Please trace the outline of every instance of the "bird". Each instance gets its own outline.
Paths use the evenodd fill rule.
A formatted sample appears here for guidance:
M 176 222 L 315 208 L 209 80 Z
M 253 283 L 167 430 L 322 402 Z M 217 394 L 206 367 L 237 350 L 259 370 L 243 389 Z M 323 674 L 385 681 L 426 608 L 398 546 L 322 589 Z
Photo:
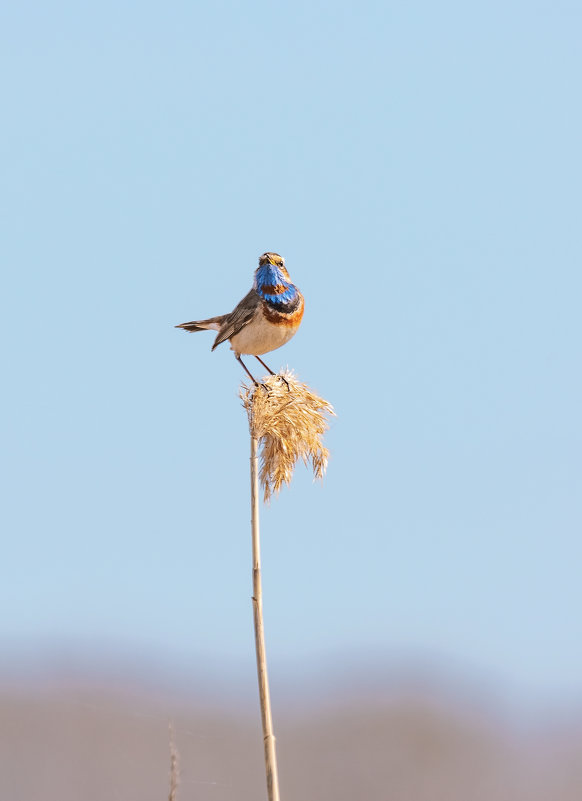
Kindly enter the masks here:
M 240 355 L 253 355 L 272 376 L 277 374 L 259 357 L 282 346 L 292 338 L 299 328 L 304 312 L 304 297 L 298 288 L 292 283 L 283 257 L 275 252 L 265 252 L 259 258 L 259 263 L 254 275 L 253 287 L 230 313 L 202 320 L 183 323 L 174 327 L 190 332 L 205 330 L 214 330 L 218 332 L 211 350 L 228 340 L 235 357 L 257 387 L 258 383 L 243 361 Z

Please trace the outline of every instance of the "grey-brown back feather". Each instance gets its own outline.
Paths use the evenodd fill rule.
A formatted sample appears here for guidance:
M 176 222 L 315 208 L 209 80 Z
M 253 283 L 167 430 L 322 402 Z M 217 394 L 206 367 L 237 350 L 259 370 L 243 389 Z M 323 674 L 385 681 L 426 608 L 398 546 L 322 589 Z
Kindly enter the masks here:
M 212 347 L 212 351 L 223 342 L 229 339 L 236 334 L 245 326 L 250 323 L 255 313 L 261 302 L 261 298 L 253 287 L 249 292 L 239 303 L 231 313 L 224 316 L 220 329 Z

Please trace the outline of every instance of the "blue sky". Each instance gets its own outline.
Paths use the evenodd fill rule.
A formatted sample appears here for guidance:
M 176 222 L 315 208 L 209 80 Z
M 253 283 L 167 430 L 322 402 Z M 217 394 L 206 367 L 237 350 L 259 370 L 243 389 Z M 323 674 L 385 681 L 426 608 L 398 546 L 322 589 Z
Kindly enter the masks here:
M 529 696 L 582 697 L 581 550 L 582 426 L 580 218 L 581 212 L 580 10 L 574 3 L 450 3 L 300 2 L 288 3 L 18 3 L 0 12 L 0 55 L 3 92 L 1 225 L 3 374 L 2 417 L 3 557 L 0 564 L 1 638 L 15 654 L 106 653 L 182 667 L 211 664 L 242 671 L 252 664 L 247 428 L 237 395 L 241 371 L 226 346 L 211 354 L 212 334 L 184 335 L 173 324 L 229 311 L 249 289 L 259 253 L 279 251 L 306 298 L 305 322 L 294 340 L 266 361 L 288 366 L 334 404 L 338 415 L 327 438 L 332 457 L 326 482 L 315 486 L 304 469 L 263 515 L 266 622 L 270 660 L 279 671 L 303 671 L 356 661 L 389 665 L 399 659 L 449 666 Z

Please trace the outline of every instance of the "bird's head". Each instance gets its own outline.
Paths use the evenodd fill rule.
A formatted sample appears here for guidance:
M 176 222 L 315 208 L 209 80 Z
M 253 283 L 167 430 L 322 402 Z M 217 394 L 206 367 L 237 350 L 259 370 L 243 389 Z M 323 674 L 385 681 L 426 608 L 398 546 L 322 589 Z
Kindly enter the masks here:
M 285 259 L 277 253 L 271 252 L 264 252 L 259 258 L 259 266 L 273 265 L 279 267 L 285 267 Z
M 258 270 L 265 274 L 270 273 L 278 277 L 282 276 L 284 280 L 289 280 L 289 275 L 285 266 L 285 259 L 277 253 L 271 252 L 264 252 L 259 258 L 259 265 Z

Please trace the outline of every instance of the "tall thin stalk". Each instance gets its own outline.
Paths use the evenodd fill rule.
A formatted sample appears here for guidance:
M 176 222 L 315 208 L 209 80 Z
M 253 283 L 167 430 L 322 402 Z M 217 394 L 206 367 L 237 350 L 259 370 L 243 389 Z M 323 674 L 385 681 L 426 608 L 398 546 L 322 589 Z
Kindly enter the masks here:
M 255 640 L 258 679 L 264 746 L 264 750 L 268 797 L 269 801 L 280 801 L 275 739 L 273 729 L 267 667 L 263 619 L 260 551 L 259 516 L 259 477 L 258 454 L 258 438 L 251 433 L 251 452 L 250 461 L 251 483 L 251 518 L 252 540 L 253 578 L 253 605 Z
M 333 415 L 333 407 L 287 370 L 284 374 L 264 377 L 262 389 L 242 384 L 240 396 L 248 416 L 251 441 L 250 465 L 251 479 L 251 509 L 253 576 L 253 602 L 255 641 L 268 796 L 268 801 L 280 801 L 279 786 L 267 671 L 262 604 L 259 526 L 259 482 L 263 487 L 265 501 L 283 485 L 290 483 L 296 463 L 300 459 L 306 463 L 311 462 L 315 478 L 323 478 L 327 464 L 328 452 L 323 443 L 323 434 L 328 428 L 328 416 Z M 261 448 L 261 470 L 259 474 L 259 444 Z

